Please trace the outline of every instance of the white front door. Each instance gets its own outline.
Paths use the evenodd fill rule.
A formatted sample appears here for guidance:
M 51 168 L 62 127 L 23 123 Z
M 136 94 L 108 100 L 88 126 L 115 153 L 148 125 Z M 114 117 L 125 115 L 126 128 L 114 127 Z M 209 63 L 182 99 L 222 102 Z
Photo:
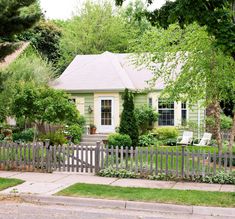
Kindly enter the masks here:
M 98 131 L 101 133 L 108 133 L 113 132 L 115 131 L 114 110 L 114 98 L 112 97 L 101 97 L 99 100 L 99 107 L 100 111 L 99 116 L 99 126 Z

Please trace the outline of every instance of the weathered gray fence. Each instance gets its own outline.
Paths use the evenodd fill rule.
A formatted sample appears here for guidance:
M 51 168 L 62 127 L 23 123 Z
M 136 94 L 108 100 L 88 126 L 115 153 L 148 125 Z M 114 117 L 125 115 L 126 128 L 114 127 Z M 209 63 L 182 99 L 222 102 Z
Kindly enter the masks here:
M 173 147 L 169 149 L 165 149 L 156 147 L 149 148 L 141 147 L 135 148 L 122 147 L 100 148 L 100 159 L 97 159 L 100 161 L 99 168 L 102 169 L 109 168 L 113 168 L 117 170 L 124 169 L 137 173 L 146 174 L 152 174 L 156 175 L 161 174 L 171 175 L 179 177 L 185 177 L 190 176 L 192 177 L 202 175 L 200 176 L 213 175 L 219 171 L 223 171 L 228 172 L 235 170 L 235 155 L 231 153 L 221 153 L 200 151 L 198 150 L 192 151 L 188 151 L 186 146 L 182 146 L 181 150 Z
M 142 147 L 131 148 L 125 147 L 103 147 L 98 141 L 96 146 L 63 145 L 55 146 L 51 146 L 40 143 L 28 144 L 6 143 L 0 143 L 0 170 L 34 171 L 47 172 L 58 171 L 96 173 L 105 168 L 113 168 L 117 170 L 124 169 L 142 174 L 160 174 L 173 175 L 179 177 L 188 177 L 212 175 L 222 170 L 228 172 L 234 170 L 235 156 L 231 153 L 222 153 L 199 151 L 200 150 L 190 151 L 185 147 L 183 147 L 179 150 L 173 147 L 168 149 L 153 147 L 152 148 Z

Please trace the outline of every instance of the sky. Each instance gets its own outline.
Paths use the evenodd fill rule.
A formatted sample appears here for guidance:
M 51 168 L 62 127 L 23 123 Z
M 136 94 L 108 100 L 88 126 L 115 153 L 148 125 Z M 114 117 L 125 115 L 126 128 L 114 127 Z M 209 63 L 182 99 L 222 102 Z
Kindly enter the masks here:
M 73 11 L 76 11 L 76 9 L 79 9 L 85 0 L 40 0 L 42 10 L 45 12 L 47 18 L 52 19 L 68 19 L 72 17 Z M 155 3 L 150 7 L 154 8 L 158 8 L 166 1 L 164 0 L 155 0 Z M 100 0 L 94 0 L 97 2 Z M 128 2 L 132 1 L 130 0 L 126 1 Z

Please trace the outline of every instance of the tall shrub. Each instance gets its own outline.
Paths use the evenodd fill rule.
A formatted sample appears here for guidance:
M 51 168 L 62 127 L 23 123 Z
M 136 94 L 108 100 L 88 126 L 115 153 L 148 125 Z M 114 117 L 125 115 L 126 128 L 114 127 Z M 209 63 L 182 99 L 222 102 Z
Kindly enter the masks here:
M 154 121 L 155 123 L 158 119 L 158 113 L 152 107 L 146 105 L 136 108 L 135 109 L 135 114 L 140 134 L 144 134 L 145 133 L 150 129 L 153 127 Z
M 119 131 L 121 134 L 125 134 L 129 135 L 131 139 L 134 146 L 136 146 L 138 143 L 138 139 L 139 135 L 137 122 L 136 119 L 134 112 L 134 107 L 133 94 L 127 89 L 126 88 L 123 97 L 123 110 L 121 116 L 120 127 Z

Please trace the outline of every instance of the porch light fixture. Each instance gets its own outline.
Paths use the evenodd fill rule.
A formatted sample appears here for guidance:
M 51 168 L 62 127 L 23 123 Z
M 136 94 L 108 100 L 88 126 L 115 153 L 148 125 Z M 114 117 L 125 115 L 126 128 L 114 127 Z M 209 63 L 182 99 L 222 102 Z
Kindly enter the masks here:
M 93 111 L 93 110 L 89 104 L 88 109 L 88 113 L 90 113 L 90 115 Z

